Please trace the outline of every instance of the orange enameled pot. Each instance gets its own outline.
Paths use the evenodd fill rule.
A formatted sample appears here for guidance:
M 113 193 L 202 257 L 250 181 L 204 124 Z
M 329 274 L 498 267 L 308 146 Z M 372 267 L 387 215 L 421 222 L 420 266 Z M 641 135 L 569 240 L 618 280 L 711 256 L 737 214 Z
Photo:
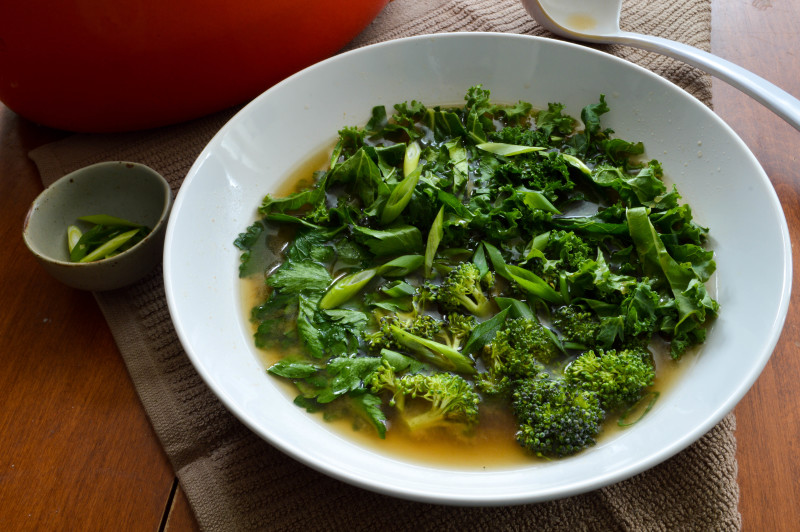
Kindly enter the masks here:
M 342 3 L 325 0 L 75 0 L 26 0 L 0 3 L 0 101 L 24 117 L 47 126 L 74 131 L 93 132 L 127 131 L 171 124 L 194 118 L 249 100 L 283 78 L 337 52 L 371 22 L 389 0 L 351 0 Z

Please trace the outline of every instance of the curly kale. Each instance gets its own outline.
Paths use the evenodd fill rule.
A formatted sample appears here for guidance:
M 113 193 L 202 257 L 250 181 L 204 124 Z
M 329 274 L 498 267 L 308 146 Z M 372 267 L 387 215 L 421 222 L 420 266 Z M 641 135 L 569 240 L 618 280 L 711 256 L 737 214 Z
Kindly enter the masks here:
M 592 248 L 583 238 L 572 231 L 554 230 L 537 236 L 531 243 L 531 248 L 529 252 L 531 268 L 535 273 L 544 279 L 556 284 L 560 276 L 580 271 L 586 262 L 595 258 L 597 254 L 597 247 Z
M 552 202 L 565 198 L 575 188 L 575 184 L 570 175 L 569 167 L 562 157 L 556 152 L 544 153 L 538 152 L 525 158 L 519 158 L 500 165 L 495 172 L 495 178 L 502 184 L 509 184 L 515 186 L 523 186 L 529 189 L 540 191 Z M 504 142 L 515 139 L 500 135 L 497 140 Z M 513 141 L 509 144 L 518 144 Z M 524 144 L 526 140 L 520 139 Z

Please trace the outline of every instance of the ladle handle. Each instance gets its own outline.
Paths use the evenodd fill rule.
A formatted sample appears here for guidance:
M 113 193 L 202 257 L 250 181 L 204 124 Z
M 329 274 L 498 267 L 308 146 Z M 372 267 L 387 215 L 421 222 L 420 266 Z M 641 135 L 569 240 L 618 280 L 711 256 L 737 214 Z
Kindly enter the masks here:
M 658 37 L 626 32 L 622 32 L 614 42 L 640 48 L 670 56 L 707 72 L 737 88 L 749 95 L 773 111 L 796 129 L 800 131 L 800 100 L 770 82 L 739 66 L 726 60 L 697 48 L 674 41 Z

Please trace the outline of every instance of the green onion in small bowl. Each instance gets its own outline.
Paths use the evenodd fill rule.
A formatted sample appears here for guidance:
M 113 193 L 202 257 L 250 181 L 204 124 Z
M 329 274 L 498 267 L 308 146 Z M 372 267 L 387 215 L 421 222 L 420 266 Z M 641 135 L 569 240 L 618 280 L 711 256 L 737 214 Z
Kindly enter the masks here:
M 62 178 L 46 188 L 32 204 L 24 224 L 23 235 L 26 244 L 48 273 L 69 286 L 83 290 L 99 291 L 119 288 L 135 282 L 154 269 L 161 259 L 165 229 L 172 202 L 172 194 L 169 184 L 162 176 L 147 166 L 128 162 L 105 162 L 80 169 Z

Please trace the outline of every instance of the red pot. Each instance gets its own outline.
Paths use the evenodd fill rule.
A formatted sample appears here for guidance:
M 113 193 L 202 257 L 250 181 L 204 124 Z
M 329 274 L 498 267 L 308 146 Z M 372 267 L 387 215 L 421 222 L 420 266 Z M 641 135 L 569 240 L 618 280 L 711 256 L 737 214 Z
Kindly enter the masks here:
M 91 132 L 127 131 L 171 124 L 199 117 L 251 99 L 281 79 L 337 52 L 371 22 L 389 0 L 350 0 L 346 2 L 319 0 L 11 0 L 0 4 L 0 101 L 20 115 L 46 126 L 74 131 Z

